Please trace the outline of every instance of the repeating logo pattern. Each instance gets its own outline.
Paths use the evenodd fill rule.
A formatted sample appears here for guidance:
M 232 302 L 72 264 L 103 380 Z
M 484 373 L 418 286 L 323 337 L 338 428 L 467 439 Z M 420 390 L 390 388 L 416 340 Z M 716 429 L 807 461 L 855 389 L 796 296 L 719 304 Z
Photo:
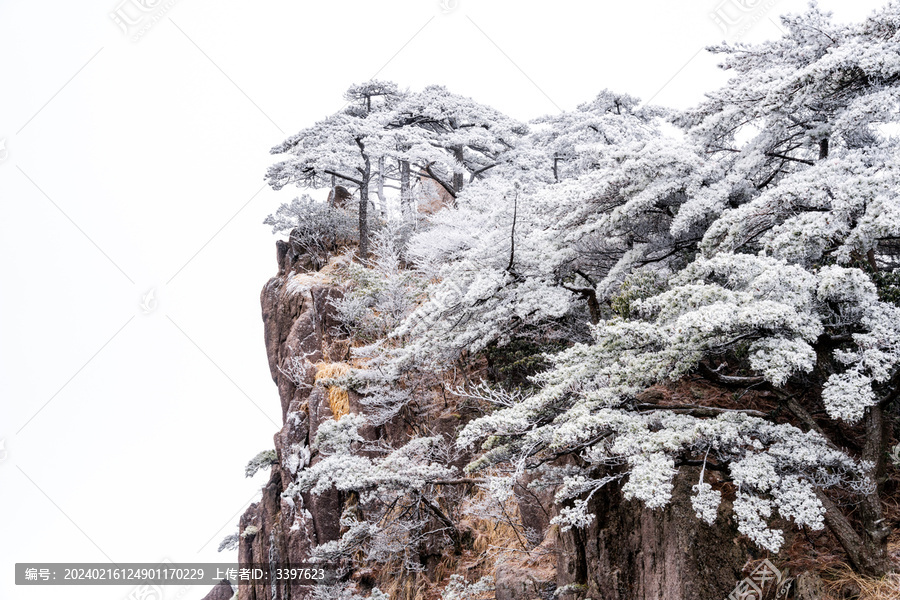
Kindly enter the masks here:
M 744 579 L 737 584 L 731 593 L 727 596 L 727 600 L 761 600 L 765 597 L 770 597 L 776 599 L 785 598 L 793 582 L 793 578 L 788 578 L 767 559 L 763 559 L 759 565 Z M 774 596 L 766 596 L 770 590 L 775 590 Z

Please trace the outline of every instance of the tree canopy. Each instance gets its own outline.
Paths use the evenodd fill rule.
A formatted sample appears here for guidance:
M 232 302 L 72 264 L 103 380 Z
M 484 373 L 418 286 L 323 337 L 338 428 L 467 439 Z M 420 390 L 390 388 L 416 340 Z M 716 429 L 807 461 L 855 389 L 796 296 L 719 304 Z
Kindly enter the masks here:
M 301 488 L 354 490 L 367 501 L 427 507 L 403 529 L 408 539 L 429 510 L 447 527 L 449 544 L 460 543 L 440 489 L 457 481 L 479 482 L 499 494 L 524 473 L 554 488 L 560 528 L 583 527 L 596 518 L 590 499 L 607 485 L 621 485 L 625 495 L 656 509 L 670 502 L 674 477 L 685 467 L 701 467 L 692 499 L 699 520 L 715 523 L 726 480 L 734 487 L 733 514 L 740 532 L 762 548 L 778 553 L 785 533 L 771 524 L 776 516 L 810 529 L 830 528 L 856 570 L 873 575 L 892 571 L 883 504 L 900 387 L 900 141 L 900 5 L 891 3 L 859 24 L 838 24 L 817 8 L 783 19 L 786 36 L 770 42 L 711 47 L 734 77 L 695 108 L 681 112 L 643 106 L 637 98 L 604 90 L 593 101 L 525 125 L 436 85 L 414 94 L 380 82 L 377 107 L 363 92 L 347 92 L 357 104 L 286 140 L 272 151 L 294 155 L 269 169 L 270 184 L 325 188 L 332 175 L 366 193 L 379 159 L 384 177 L 398 177 L 401 163 L 446 188 L 456 202 L 420 224 L 413 236 L 383 241 L 380 256 L 396 253 L 390 271 L 406 270 L 411 280 L 394 280 L 392 298 L 404 298 L 397 326 L 374 343 L 355 349 L 362 365 L 343 380 L 388 418 L 414 408 L 416 393 L 432 388 L 480 400 L 482 413 L 464 423 L 455 442 L 472 459 L 463 471 L 438 459 L 442 437 L 424 429 L 407 444 L 360 456 L 349 442 L 368 417 L 354 414 L 320 433 L 320 445 L 331 455 L 302 477 Z M 445 374 L 525 343 L 537 347 L 527 375 L 512 382 L 484 375 L 464 388 L 447 386 Z M 724 392 L 710 401 L 648 401 L 647 391 L 694 379 Z M 347 534 L 326 550 L 343 552 L 380 538 L 384 525 L 347 516 Z

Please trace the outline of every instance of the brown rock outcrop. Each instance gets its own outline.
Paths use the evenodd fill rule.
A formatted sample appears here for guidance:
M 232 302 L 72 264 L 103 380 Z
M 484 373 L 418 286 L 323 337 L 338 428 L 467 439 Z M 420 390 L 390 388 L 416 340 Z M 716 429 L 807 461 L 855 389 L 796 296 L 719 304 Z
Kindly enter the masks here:
M 454 200 L 450 193 L 434 180 L 422 177 L 420 180 L 421 189 L 417 199 L 418 208 L 418 212 L 423 215 L 431 215 L 435 214 L 444 208 L 455 204 Z
M 346 187 L 339 185 L 335 185 L 329 192 L 327 201 L 329 205 L 338 208 L 345 208 L 352 197 L 352 195 Z
M 716 522 L 711 527 L 697 519 L 690 502 L 691 488 L 698 478 L 698 470 L 687 468 L 676 477 L 671 504 L 662 509 L 649 510 L 636 500 L 625 500 L 618 486 L 611 485 L 597 493 L 592 501 L 595 518 L 590 526 L 581 531 L 574 529 L 562 534 L 558 570 L 560 586 L 571 584 L 587 586 L 583 593 L 561 595 L 564 600 L 587 597 L 597 600 L 697 600 L 724 599 L 744 577 L 741 570 L 750 556 L 748 547 L 741 543 L 727 500 L 722 502 Z
M 273 437 L 278 461 L 272 467 L 269 481 L 263 489 L 261 500 L 249 507 L 240 520 L 239 560 L 241 564 L 275 564 L 287 561 L 297 563 L 305 561 L 312 546 L 338 538 L 342 499 L 337 492 L 312 497 L 307 494 L 283 499 L 281 494 L 295 479 L 297 471 L 320 459 L 309 449 L 322 420 L 334 418 L 324 391 L 314 385 L 318 365 L 343 360 L 348 348 L 332 303 L 343 296 L 340 287 L 333 284 L 325 272 L 298 275 L 292 271 L 286 246 L 278 244 L 279 274 L 264 285 L 261 295 L 265 342 L 271 375 L 278 389 L 284 425 Z M 308 596 L 310 588 L 284 583 L 276 586 L 240 584 L 238 594 L 239 600 L 300 600 Z

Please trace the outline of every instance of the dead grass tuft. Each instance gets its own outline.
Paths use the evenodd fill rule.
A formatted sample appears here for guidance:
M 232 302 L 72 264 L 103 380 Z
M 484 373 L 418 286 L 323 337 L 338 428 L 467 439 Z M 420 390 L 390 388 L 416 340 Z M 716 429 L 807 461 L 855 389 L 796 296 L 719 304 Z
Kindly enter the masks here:
M 506 519 L 489 519 L 470 516 L 462 520 L 461 527 L 470 529 L 473 536 L 473 549 L 477 554 L 493 556 L 508 549 L 527 551 L 527 544 L 522 533 Z M 520 523 L 520 519 L 517 502 L 506 502 L 504 509 L 510 520 L 515 524 Z M 466 502 L 471 504 L 485 502 L 488 495 L 486 491 L 480 489 L 466 499 Z
M 337 386 L 327 386 L 328 402 L 335 420 L 339 420 L 344 415 L 349 414 L 349 395 L 347 390 Z M 315 365 L 317 369 L 315 376 L 315 382 L 322 380 L 336 378 L 342 376 L 350 370 L 350 365 L 341 362 L 337 363 L 326 363 L 322 362 Z
M 855 572 L 846 564 L 842 564 L 838 567 L 826 570 L 821 573 L 825 591 L 828 596 L 821 600 L 837 600 L 846 597 L 846 590 L 853 590 L 854 594 L 858 590 L 858 600 L 897 600 L 900 596 L 900 574 L 890 574 L 880 578 L 865 577 Z
M 389 596 L 391 600 L 425 600 L 429 589 L 429 585 L 425 577 L 420 572 L 403 577 L 393 579 L 391 583 L 385 588 L 379 588 Z

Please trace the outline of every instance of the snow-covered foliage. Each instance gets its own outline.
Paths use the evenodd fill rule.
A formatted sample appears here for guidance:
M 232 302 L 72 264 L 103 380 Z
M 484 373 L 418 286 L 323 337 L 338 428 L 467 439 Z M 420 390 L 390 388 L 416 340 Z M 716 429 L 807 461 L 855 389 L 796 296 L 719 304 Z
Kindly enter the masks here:
M 303 188 L 331 188 L 336 195 L 338 185 L 348 186 L 352 194 L 358 194 L 358 223 L 359 255 L 364 259 L 368 257 L 369 205 L 369 191 L 372 186 L 381 204 L 381 211 L 385 213 L 384 182 L 392 163 L 387 159 L 396 155 L 397 139 L 386 128 L 393 115 L 392 109 L 404 96 L 392 82 L 372 81 L 350 87 L 345 96 L 349 104 L 342 110 L 295 134 L 270 150 L 271 154 L 286 154 L 291 156 L 269 167 L 265 179 L 276 191 L 291 183 Z
M 418 93 L 408 94 L 393 112 L 390 124 L 391 132 L 397 136 L 401 159 L 407 161 L 421 173 L 434 180 L 454 197 L 458 196 L 466 182 L 482 177 L 502 161 L 505 153 L 512 149 L 527 131 L 527 127 L 492 108 L 451 92 L 444 87 L 433 85 Z
M 351 212 L 315 201 L 306 194 L 301 197 L 293 199 L 290 203 L 282 204 L 275 213 L 270 215 L 264 220 L 264 224 L 272 226 L 273 233 L 288 232 L 290 243 L 300 252 L 305 253 L 320 267 L 326 263 L 328 259 L 340 246 L 349 244 L 359 239 Z
M 231 551 L 235 550 L 239 547 L 240 539 L 240 535 L 237 533 L 227 535 L 222 541 L 221 541 L 217 549 L 218 553 L 226 550 Z
M 405 245 L 378 245 L 374 262 L 354 274 L 358 286 L 339 305 L 341 316 L 372 343 L 354 354 L 365 367 L 348 373 L 345 385 L 361 392 L 370 415 L 351 415 L 320 427 L 315 449 L 322 458 L 299 472 L 293 493 L 335 489 L 357 498 L 364 510 L 345 510 L 342 539 L 319 547 L 322 556 L 348 556 L 363 549 L 373 561 L 418 542 L 435 522 L 459 545 L 457 526 L 435 499 L 446 481 L 461 477 L 442 453 L 446 439 L 426 433 L 396 447 L 365 442 L 360 430 L 390 422 L 431 386 L 477 405 L 481 413 L 461 428 L 456 443 L 475 457 L 465 470 L 501 503 L 512 497 L 513 474 L 533 473 L 532 488 L 554 489 L 560 530 L 594 523 L 593 496 L 610 485 L 653 510 L 671 503 L 676 478 L 686 468 L 702 467 L 689 501 L 699 520 L 715 527 L 720 514 L 731 513 L 743 535 L 773 553 L 784 545 L 784 532 L 771 526 L 776 517 L 813 530 L 829 525 L 858 569 L 876 574 L 888 568 L 879 496 L 890 431 L 883 411 L 900 393 L 900 314 L 895 287 L 900 264 L 900 142 L 888 134 L 900 115 L 900 4 L 891 4 L 858 25 L 838 25 L 818 9 L 782 19 L 788 34 L 774 42 L 713 48 L 736 77 L 693 110 L 681 113 L 640 106 L 639 99 L 607 91 L 571 112 L 536 120 L 531 130 L 489 108 L 435 86 L 416 94 L 385 87 L 384 101 L 329 118 L 312 133 L 291 137 L 282 150 L 305 148 L 302 159 L 274 166 L 269 175 L 274 186 L 359 167 L 355 141 L 441 185 L 455 202 L 419 224 Z M 457 390 L 440 387 L 440 374 L 467 368 L 496 351 L 523 340 L 564 350 L 541 357 L 546 367 L 516 389 L 496 390 L 482 380 Z M 650 402 L 642 395 L 653 386 L 674 387 L 688 378 L 702 380 L 710 394 Z M 850 535 L 853 526 L 829 495 L 833 487 L 863 499 L 862 532 Z M 663 118 L 683 129 L 675 136 Z
M 314 551 L 314 558 L 329 561 L 337 561 L 364 553 L 368 563 L 391 564 L 401 572 L 408 573 L 422 568 L 418 561 L 419 548 L 429 536 L 445 537 L 457 548 L 459 543 L 459 534 L 439 503 L 441 493 L 437 486 L 459 474 L 444 460 L 448 441 L 438 436 L 413 438 L 403 446 L 395 448 L 379 443 L 365 441 L 358 429 L 369 424 L 364 416 L 351 413 L 335 421 L 326 421 L 319 428 L 313 448 L 322 458 L 307 468 L 299 471 L 295 480 L 283 494 L 288 498 L 307 491 L 317 495 L 334 488 L 356 500 L 346 507 L 341 518 L 342 535 L 340 539 L 317 546 Z
M 347 282 L 347 290 L 341 299 L 333 303 L 343 326 L 354 339 L 369 342 L 385 338 L 390 333 L 411 313 L 424 289 L 424 282 L 414 271 L 402 268 L 402 236 L 404 232 L 396 223 L 390 223 L 374 234 L 372 256 L 369 268 L 353 263 L 348 264 L 342 279 Z
M 371 590 L 368 595 L 360 595 L 354 587 L 345 583 L 338 583 L 336 584 L 323 584 L 317 585 L 311 588 L 309 597 L 313 600 L 389 600 L 390 596 L 386 594 L 376 587 Z
M 711 525 L 716 519 L 718 509 L 721 503 L 721 491 L 713 489 L 709 483 L 702 481 L 693 487 L 694 494 L 691 498 L 692 506 L 696 513 L 697 518 L 702 520 Z
M 327 118 L 289 138 L 271 150 L 272 154 L 291 154 L 296 157 L 279 162 L 268 169 L 267 178 L 270 185 L 277 190 L 289 184 L 297 184 L 304 187 L 317 188 L 329 187 L 332 175 L 343 184 L 354 184 L 359 188 L 370 174 L 362 172 L 372 167 L 365 162 L 371 161 L 372 152 L 386 152 L 391 140 L 384 132 L 385 116 L 380 112 L 368 118 L 353 110 L 347 110 Z
M 252 459 L 248 463 L 245 468 L 245 477 L 253 477 L 259 470 L 277 463 L 277 456 L 275 450 L 266 450 L 260 452 Z
M 375 459 L 359 455 L 350 455 L 350 445 L 360 440 L 357 428 L 365 419 L 359 415 L 349 414 L 333 425 L 329 422 L 324 424 L 317 435 L 316 443 L 320 452 L 330 452 L 328 456 L 302 472 L 296 482 L 296 490 L 320 492 L 333 487 L 341 491 L 351 491 L 374 495 L 383 499 L 387 494 L 420 489 L 427 483 L 454 476 L 453 469 L 436 462 L 428 462 L 427 457 L 440 442 L 440 438 L 415 438 L 402 447 Z
M 464 352 L 477 352 L 492 344 L 504 344 L 527 329 L 538 330 L 545 338 L 586 339 L 585 321 L 598 319 L 603 305 L 615 295 L 624 278 L 637 269 L 666 273 L 681 262 L 700 236 L 693 227 L 674 237 L 668 230 L 680 204 L 689 196 L 707 193 L 717 173 L 706 168 L 692 146 L 664 137 L 652 121 L 626 110 L 595 116 L 596 104 L 610 94 L 604 93 L 597 102 L 580 107 L 586 114 L 562 115 L 569 135 L 579 131 L 593 142 L 566 159 L 568 176 L 559 181 L 540 175 L 553 161 L 555 139 L 544 134 L 533 136 L 507 164 L 495 168 L 492 178 L 472 184 L 459 196 L 457 208 L 438 213 L 428 230 L 411 238 L 409 254 L 425 274 L 442 279 L 431 290 L 430 298 L 395 333 L 413 338 L 405 352 L 406 359 L 423 358 L 443 363 Z
M 453 574 L 450 579 L 441 596 L 442 600 L 477 600 L 485 597 L 485 594 L 494 591 L 494 582 L 492 576 L 485 576 L 473 583 L 468 583 L 461 575 Z
M 563 484 L 586 494 L 560 510 L 557 523 L 584 527 L 593 519 L 586 499 L 596 488 L 583 484 L 595 471 L 625 474 L 623 493 L 653 508 L 668 504 L 679 463 L 689 463 L 704 452 L 739 487 L 733 510 L 741 532 L 772 552 L 780 549 L 784 535 L 767 524 L 775 514 L 816 530 L 824 526 L 821 490 L 836 485 L 865 495 L 875 490 L 868 468 L 829 440 L 818 426 L 807 432 L 789 423 L 777 424 L 738 407 L 704 412 L 640 405 L 634 400 L 647 387 L 699 373 L 714 384 L 763 390 L 787 404 L 806 428 L 812 420 L 793 398 L 811 384 L 821 390 L 820 403 L 830 418 L 854 424 L 897 389 L 900 308 L 880 299 L 871 271 L 896 268 L 894 243 L 900 236 L 896 141 L 881 134 L 875 124 L 896 121 L 900 62 L 894 59 L 900 9 L 894 4 L 859 26 L 837 27 L 817 10 L 785 20 L 788 37 L 756 47 L 718 47 L 739 76 L 698 108 L 677 120 L 688 128 L 689 142 L 620 135 L 612 148 L 581 140 L 553 152 L 574 165 L 537 194 L 561 209 L 543 226 L 560 245 L 544 244 L 541 263 L 550 271 L 579 260 L 572 248 L 598 230 L 606 246 L 607 271 L 594 278 L 597 298 L 608 298 L 651 257 L 693 239 L 695 252 L 653 267 L 652 279 L 664 284 L 655 294 L 630 296 L 621 316 L 602 319 L 591 329 L 592 338 L 552 357 L 553 367 L 535 378 L 540 391 L 466 425 L 458 441 L 484 451 L 469 471 L 527 456 L 536 462 L 576 453 L 587 466 Z M 434 296 L 454 284 L 464 290 L 453 323 L 464 322 L 477 302 L 465 294 L 485 271 L 464 266 L 465 279 L 451 270 L 472 255 L 469 251 L 443 268 L 444 279 Z M 455 334 L 460 346 L 478 350 L 476 340 L 495 339 L 507 324 L 479 311 L 475 329 Z M 699 518 L 712 523 L 723 494 L 701 478 L 691 500 Z M 594 198 L 609 198 L 612 208 L 597 214 Z M 589 164 L 575 160 L 592 143 L 595 154 Z M 756 132 L 740 147 L 736 140 L 750 126 Z M 553 144 L 568 133 L 543 134 Z M 494 291 L 510 281 L 495 277 Z M 547 294 L 540 306 L 555 306 Z

